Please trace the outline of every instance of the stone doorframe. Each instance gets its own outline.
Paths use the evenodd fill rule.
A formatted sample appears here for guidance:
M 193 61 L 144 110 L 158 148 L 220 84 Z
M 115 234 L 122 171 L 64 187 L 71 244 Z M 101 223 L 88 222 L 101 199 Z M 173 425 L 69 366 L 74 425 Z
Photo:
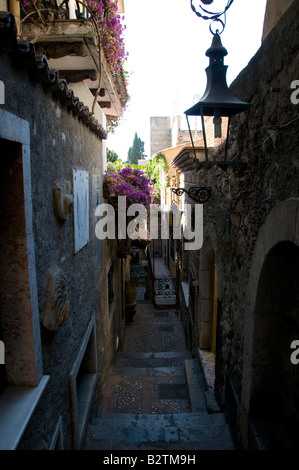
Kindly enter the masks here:
M 50 377 L 43 374 L 38 297 L 35 262 L 33 229 L 32 224 L 31 166 L 30 147 L 30 127 L 29 122 L 0 108 L 0 138 L 18 146 L 18 161 L 20 165 L 19 174 L 22 180 L 18 193 L 21 203 L 18 214 L 22 211 L 23 231 L 15 247 L 22 246 L 22 257 L 19 261 L 16 249 L 14 255 L 14 262 L 20 276 L 16 278 L 15 282 L 10 282 L 12 276 L 8 277 L 8 293 L 13 288 L 13 284 L 17 284 L 18 298 L 17 308 L 5 312 L 6 318 L 6 328 L 13 333 L 5 345 L 7 354 L 6 366 L 9 383 L 2 393 L 0 400 L 0 450 L 16 450 L 23 434 L 46 387 Z M 0 157 L 5 158 L 5 154 Z
M 244 449 L 247 449 L 248 439 L 248 432 L 251 400 L 253 387 L 253 371 L 254 335 L 256 316 L 255 312 L 258 288 L 261 272 L 267 255 L 274 246 L 281 242 L 290 241 L 299 247 L 299 198 L 291 198 L 280 203 L 271 210 L 260 230 L 253 254 L 247 292 L 247 309 L 248 313 L 245 320 L 244 330 L 245 334 L 244 341 L 243 368 L 242 394 L 240 416 L 240 423 L 241 443 Z
M 38 297 L 36 276 L 34 246 L 34 240 L 32 222 L 33 217 L 32 210 L 31 177 L 30 132 L 29 122 L 4 110 L 0 109 L 0 138 L 20 145 L 20 162 L 22 166 L 22 172 L 23 188 L 19 188 L 23 193 L 23 200 L 25 228 L 22 241 L 24 245 L 24 262 L 22 266 L 20 263 L 20 272 L 22 275 L 22 290 L 20 284 L 18 287 L 20 294 L 18 311 L 6 312 L 8 326 L 12 329 L 14 325 L 19 325 L 14 336 L 15 338 L 14 343 L 7 348 L 8 356 L 7 360 L 9 383 L 16 385 L 20 385 L 37 386 L 41 379 L 43 374 L 40 329 Z

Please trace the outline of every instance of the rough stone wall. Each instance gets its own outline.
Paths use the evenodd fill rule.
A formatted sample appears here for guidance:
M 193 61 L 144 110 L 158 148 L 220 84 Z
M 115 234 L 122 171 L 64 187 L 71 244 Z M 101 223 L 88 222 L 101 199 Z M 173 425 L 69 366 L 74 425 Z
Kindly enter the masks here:
M 99 183 L 92 177 L 101 175 L 103 171 L 102 165 L 103 149 L 102 141 L 65 108 L 38 82 L 27 68 L 11 60 L 11 54 L 0 53 L 1 80 L 6 84 L 5 104 L 3 108 L 29 122 L 31 134 L 31 168 L 33 225 L 35 248 L 36 272 L 41 329 L 43 364 L 43 373 L 51 376 L 50 380 L 19 445 L 19 449 L 48 449 L 59 415 L 62 419 L 65 450 L 73 448 L 72 435 L 71 408 L 69 384 L 69 375 L 81 345 L 84 334 L 92 316 L 96 315 L 96 327 L 98 335 L 99 395 L 104 386 L 116 345 L 115 336 L 119 336 L 122 323 L 121 308 L 117 306 L 112 319 L 105 311 L 105 300 L 107 285 L 105 275 L 110 253 L 103 257 L 103 248 L 95 236 L 95 205 L 101 201 L 101 194 L 95 200 L 95 193 Z M 69 220 L 59 221 L 54 212 L 53 195 L 54 185 L 58 182 L 69 181 L 72 185 L 73 169 L 87 171 L 89 175 L 89 241 L 78 253 L 74 255 L 74 222 L 72 214 Z M 47 298 L 49 269 L 55 264 L 65 276 L 70 314 L 58 331 L 48 331 L 42 324 Z M 116 285 L 116 297 L 121 296 L 119 280 Z
M 195 184 L 212 187 L 212 195 L 210 201 L 204 205 L 204 240 L 211 240 L 215 253 L 218 283 L 218 318 L 216 368 L 216 395 L 223 408 L 228 407 L 226 400 L 226 389 L 232 387 L 236 406 L 240 406 L 243 369 L 244 321 L 248 312 L 246 300 L 249 274 L 252 264 L 252 258 L 258 234 L 262 225 L 272 208 L 282 201 L 298 196 L 299 189 L 298 128 L 298 106 L 291 103 L 291 83 L 299 78 L 299 28 L 296 19 L 299 13 L 299 2 L 295 1 L 282 19 L 265 40 L 261 48 L 231 86 L 235 96 L 253 104 L 250 110 L 233 118 L 230 136 L 228 160 L 239 162 L 238 168 L 229 167 L 226 172 L 216 165 L 212 169 L 198 171 Z M 219 147 L 211 158 L 217 160 L 224 160 L 224 148 Z M 193 264 L 198 273 L 199 263 L 199 253 L 193 258 Z M 194 343 L 198 345 L 198 329 L 194 326 Z M 186 181 L 194 181 L 194 175 L 186 174 Z M 235 416 L 239 412 L 234 410 Z

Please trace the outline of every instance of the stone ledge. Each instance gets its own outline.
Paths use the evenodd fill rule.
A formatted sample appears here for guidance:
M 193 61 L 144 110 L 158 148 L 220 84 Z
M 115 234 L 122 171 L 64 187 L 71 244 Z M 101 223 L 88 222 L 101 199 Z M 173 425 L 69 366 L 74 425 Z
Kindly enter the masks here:
M 196 359 L 185 359 L 185 369 L 186 379 L 188 386 L 190 403 L 192 412 L 206 411 L 206 405 L 205 388 L 201 372 L 198 363 Z
M 175 305 L 176 303 L 176 298 L 175 296 L 171 296 L 167 297 L 156 295 L 154 299 L 156 305 L 159 306 L 168 306 Z
M 50 376 L 44 375 L 36 387 L 16 386 L 8 386 L 0 396 L 0 421 L 1 425 L 0 432 L 0 450 L 16 450 L 21 438 L 32 415 L 42 395 L 49 380 Z

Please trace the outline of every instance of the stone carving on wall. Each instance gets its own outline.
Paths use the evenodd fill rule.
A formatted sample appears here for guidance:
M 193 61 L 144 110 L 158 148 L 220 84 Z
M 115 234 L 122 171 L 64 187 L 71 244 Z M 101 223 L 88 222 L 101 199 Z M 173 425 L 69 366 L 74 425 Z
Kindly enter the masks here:
M 69 315 L 69 305 L 67 293 L 66 282 L 65 277 L 62 272 L 56 265 L 50 268 L 48 275 L 49 276 L 48 283 L 48 289 L 46 302 L 45 313 L 43 320 L 43 326 L 50 331 L 54 331 L 58 330 Z
M 64 221 L 70 218 L 70 212 L 73 205 L 74 199 L 73 201 L 71 182 L 69 181 L 63 181 L 65 182 L 55 184 L 54 189 L 53 187 L 54 207 L 55 215 L 59 220 Z

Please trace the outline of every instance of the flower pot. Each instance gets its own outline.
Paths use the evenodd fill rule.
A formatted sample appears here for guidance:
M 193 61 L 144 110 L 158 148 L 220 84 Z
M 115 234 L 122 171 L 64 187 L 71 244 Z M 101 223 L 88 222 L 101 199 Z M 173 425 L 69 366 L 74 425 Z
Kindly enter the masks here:
M 136 302 L 134 302 L 134 303 L 130 305 L 126 305 L 125 310 L 125 323 L 128 324 L 133 322 L 134 320 L 133 318 L 136 313 Z
M 129 281 L 127 282 L 126 283 L 125 290 L 125 294 L 126 306 L 129 305 L 127 306 L 134 305 L 137 294 L 137 286 Z

